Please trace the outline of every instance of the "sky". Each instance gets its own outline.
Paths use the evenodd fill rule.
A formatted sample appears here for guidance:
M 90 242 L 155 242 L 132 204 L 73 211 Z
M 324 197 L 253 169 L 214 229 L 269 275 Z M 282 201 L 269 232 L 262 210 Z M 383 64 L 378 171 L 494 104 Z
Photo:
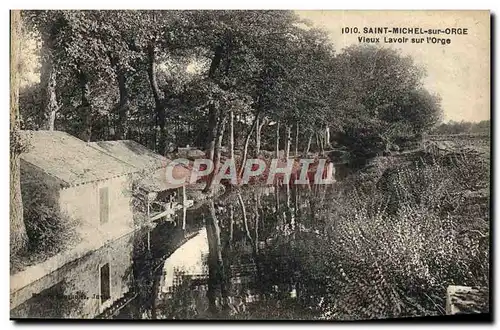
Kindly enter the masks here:
M 490 17 L 488 11 L 318 11 L 296 11 L 300 16 L 311 21 L 315 27 L 319 27 L 327 31 L 338 53 L 349 45 L 359 44 L 358 36 L 379 37 L 381 46 L 400 49 L 403 55 L 411 55 L 417 64 L 426 68 L 427 74 L 424 84 L 428 90 L 441 96 L 444 115 L 444 121 L 470 121 L 477 122 L 483 120 L 490 119 Z M 363 34 L 363 27 L 412 27 L 425 29 L 468 28 L 468 35 L 433 35 L 442 38 L 449 38 L 452 42 L 446 45 L 425 43 L 421 44 L 404 43 L 394 44 L 384 43 L 384 37 L 397 37 L 394 34 Z M 342 27 L 358 28 L 361 32 L 357 34 L 342 34 Z M 426 37 L 430 35 L 396 35 L 398 37 L 405 36 L 409 38 L 416 37 Z

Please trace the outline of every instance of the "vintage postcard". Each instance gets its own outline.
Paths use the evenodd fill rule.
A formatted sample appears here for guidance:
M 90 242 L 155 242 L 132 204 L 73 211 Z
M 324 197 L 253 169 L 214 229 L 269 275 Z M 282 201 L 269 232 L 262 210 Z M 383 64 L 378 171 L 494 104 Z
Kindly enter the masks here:
M 490 11 L 118 10 L 11 10 L 10 83 L 10 313 L 11 319 L 270 320 L 321 320 L 340 321 L 414 318 L 462 320 L 463 314 L 474 320 L 490 321 Z

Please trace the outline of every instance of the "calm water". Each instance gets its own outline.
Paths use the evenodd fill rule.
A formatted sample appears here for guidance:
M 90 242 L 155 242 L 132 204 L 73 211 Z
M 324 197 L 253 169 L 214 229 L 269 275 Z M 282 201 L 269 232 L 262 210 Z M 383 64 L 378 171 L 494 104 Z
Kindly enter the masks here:
M 58 318 L 178 319 L 207 318 L 311 318 L 320 316 L 314 311 L 322 293 L 315 290 L 315 283 L 305 283 L 297 277 L 298 268 L 296 252 L 291 252 L 290 247 L 297 242 L 308 240 L 307 235 L 314 235 L 303 220 L 298 223 L 296 219 L 316 213 L 311 197 L 320 198 L 331 187 L 321 187 L 316 190 L 297 189 L 285 187 L 278 189 L 273 187 L 245 189 L 240 192 L 231 191 L 217 200 L 210 201 L 187 212 L 187 227 L 185 231 L 171 223 L 159 223 L 154 228 L 145 227 L 121 238 L 73 262 L 67 264 L 55 272 L 31 284 L 30 288 L 35 294 L 10 312 L 13 317 Z

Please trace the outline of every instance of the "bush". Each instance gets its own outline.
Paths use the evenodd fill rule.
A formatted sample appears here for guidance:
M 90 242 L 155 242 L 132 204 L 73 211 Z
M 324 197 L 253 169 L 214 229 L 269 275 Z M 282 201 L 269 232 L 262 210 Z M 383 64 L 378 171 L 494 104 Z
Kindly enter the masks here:
M 41 203 L 40 205 L 25 214 L 26 229 L 29 239 L 28 250 L 34 253 L 41 253 L 53 255 L 62 251 L 67 245 L 76 243 L 76 229 L 78 222 L 63 214 Z
M 379 318 L 444 314 L 444 297 L 448 285 L 487 285 L 488 263 L 487 241 L 478 240 L 478 237 L 460 233 L 460 225 L 451 217 L 442 218 L 430 210 L 416 206 L 402 207 L 396 215 L 387 215 L 381 206 L 380 211 L 370 212 L 370 206 L 357 206 L 350 204 L 354 207 L 349 218 L 341 217 L 328 235 L 329 246 L 328 253 L 321 253 L 316 256 L 327 255 L 333 268 L 329 270 L 336 290 L 329 298 L 325 308 L 333 318 L 350 319 Z
M 462 194 L 464 190 L 487 186 L 489 178 L 488 168 L 485 163 L 476 157 L 464 154 L 450 163 L 448 157 L 433 158 L 432 164 L 421 159 L 410 165 L 406 164 L 388 169 L 381 178 L 373 192 L 359 196 L 354 190 L 336 202 L 332 209 L 334 214 L 331 218 L 336 219 L 329 231 L 331 253 L 338 262 L 336 266 L 340 291 L 332 302 L 332 316 L 352 318 L 395 317 L 440 314 L 444 313 L 444 297 L 448 285 L 488 286 L 488 213 L 475 214 L 460 207 L 467 203 Z M 489 207 L 486 202 L 482 209 Z
M 76 230 L 79 224 L 78 221 L 60 212 L 57 208 L 50 206 L 40 198 L 43 193 L 39 193 L 31 194 L 31 199 L 24 204 L 24 218 L 28 239 L 28 243 L 27 247 L 16 255 L 11 256 L 11 273 L 19 272 L 28 266 L 42 262 L 70 247 L 77 244 L 80 240 Z M 23 195 L 27 192 L 23 190 Z
M 358 319 L 387 318 L 444 314 L 446 289 L 450 285 L 459 285 L 488 287 L 489 261 L 489 219 L 487 197 L 470 207 L 466 192 L 488 187 L 489 175 L 488 168 L 483 161 L 472 155 L 461 155 L 450 162 L 448 156 L 419 155 L 415 159 L 384 164 L 387 169 L 373 180 L 363 182 L 347 180 L 337 193 L 317 206 L 319 213 L 316 220 L 300 219 L 303 224 L 310 223 L 312 231 L 299 233 L 295 241 L 285 248 L 279 248 L 294 256 L 293 272 L 298 274 L 305 291 L 301 295 L 307 300 L 306 305 L 314 307 L 324 318 L 341 319 Z M 309 297 L 314 297 L 315 302 L 308 301 Z

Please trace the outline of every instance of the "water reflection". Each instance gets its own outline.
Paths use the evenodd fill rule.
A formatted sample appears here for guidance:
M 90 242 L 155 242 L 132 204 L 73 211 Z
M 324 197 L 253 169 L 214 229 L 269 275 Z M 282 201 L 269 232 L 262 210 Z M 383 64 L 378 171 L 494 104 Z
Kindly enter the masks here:
M 318 211 L 315 206 L 316 200 L 325 196 L 327 187 L 312 189 L 292 187 L 254 188 L 241 191 L 231 191 L 215 201 L 210 201 L 195 210 L 187 210 L 185 230 L 171 222 L 163 222 L 137 230 L 65 266 L 23 289 L 31 293 L 29 298 L 11 311 L 13 317 L 151 319 L 236 318 L 314 318 L 314 313 L 301 307 L 305 298 L 310 306 L 318 303 L 313 301 L 320 296 L 300 276 L 298 255 L 290 250 L 304 239 L 304 235 L 314 235 L 318 234 L 307 229 Z
M 299 216 L 305 214 L 314 218 L 317 211 L 310 197 L 324 198 L 328 188 L 308 189 L 285 187 L 276 189 L 263 188 L 231 192 L 217 201 L 210 201 L 201 209 L 206 229 L 190 247 L 197 252 L 185 252 L 186 256 L 191 255 L 206 263 L 206 267 L 200 267 L 200 263 L 194 263 L 191 272 L 185 268 L 181 275 L 183 279 L 178 285 L 174 285 L 174 281 L 164 280 L 169 284 L 168 289 L 161 289 L 169 295 L 163 295 L 157 305 L 158 317 L 171 319 L 214 318 L 311 318 L 316 316 L 312 308 L 304 309 L 303 301 L 317 296 L 309 282 L 305 284 L 301 277 L 297 255 L 290 250 L 303 239 L 304 235 L 317 235 L 317 233 L 308 229 L 309 224 L 303 221 L 298 223 Z M 176 267 L 171 264 L 165 265 L 164 278 Z M 184 264 L 181 257 L 178 265 Z
M 132 260 L 131 250 L 134 235 L 129 234 L 73 262 L 67 264 L 58 270 L 46 276 L 22 289 L 30 294 L 32 297 L 11 310 L 12 317 L 57 318 L 92 318 L 96 317 L 124 297 L 129 297 L 132 278 L 131 270 Z
M 165 295 L 167 295 L 172 292 L 174 288 L 179 286 L 186 281 L 191 281 L 195 279 L 205 279 L 208 275 L 208 267 L 207 260 L 209 252 L 207 241 L 207 230 L 204 228 L 198 232 L 197 235 L 185 243 L 170 256 L 166 260 L 163 266 L 160 287 L 160 299 Z

